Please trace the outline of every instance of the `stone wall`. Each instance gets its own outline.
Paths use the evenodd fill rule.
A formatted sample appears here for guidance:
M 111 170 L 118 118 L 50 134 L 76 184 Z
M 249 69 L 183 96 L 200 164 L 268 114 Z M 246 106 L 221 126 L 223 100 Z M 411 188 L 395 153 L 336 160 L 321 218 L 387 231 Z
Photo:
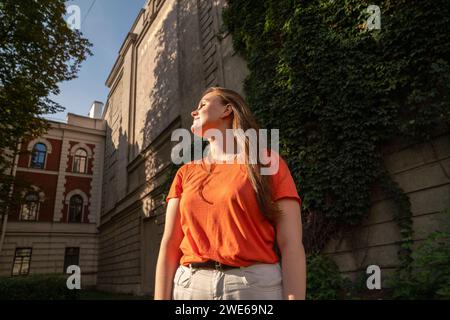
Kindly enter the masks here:
M 0 258 L 0 276 L 11 276 L 15 252 L 16 248 L 32 248 L 32 252 L 30 264 L 30 274 L 54 273 L 61 274 L 65 273 L 64 266 L 65 248 L 70 247 L 80 247 L 79 264 L 81 272 L 81 288 L 95 287 L 97 279 L 98 242 L 96 236 L 96 229 L 94 224 L 77 224 L 30 222 L 25 223 L 21 222 L 8 222 L 8 226 L 7 233 Z
M 447 130 L 439 134 L 429 143 L 414 144 L 402 141 L 395 141 L 386 147 L 385 163 L 391 175 L 409 198 L 411 203 L 411 210 L 413 214 L 414 248 L 430 233 L 437 230 L 443 230 L 445 224 L 449 222 L 449 214 L 443 213 L 450 208 L 450 135 Z M 369 215 L 363 222 L 362 226 L 357 228 L 352 234 L 342 236 L 338 239 L 330 241 L 323 251 L 335 260 L 344 275 L 354 279 L 360 274 L 365 272 L 368 265 L 379 265 L 382 275 L 382 286 L 386 285 L 386 281 L 399 264 L 397 253 L 399 249 L 400 231 L 398 226 L 394 219 L 396 208 L 394 201 L 382 192 L 378 192 L 372 196 L 372 205 Z

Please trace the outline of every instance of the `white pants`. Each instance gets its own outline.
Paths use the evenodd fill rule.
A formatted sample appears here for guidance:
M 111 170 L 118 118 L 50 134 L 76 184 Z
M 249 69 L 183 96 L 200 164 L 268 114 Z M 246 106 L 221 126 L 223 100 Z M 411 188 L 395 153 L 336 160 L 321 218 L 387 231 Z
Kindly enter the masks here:
M 275 264 L 259 264 L 222 271 L 211 269 L 201 269 L 188 267 L 180 265 L 176 271 L 173 286 L 173 300 L 282 300 L 282 278 L 280 264 Z

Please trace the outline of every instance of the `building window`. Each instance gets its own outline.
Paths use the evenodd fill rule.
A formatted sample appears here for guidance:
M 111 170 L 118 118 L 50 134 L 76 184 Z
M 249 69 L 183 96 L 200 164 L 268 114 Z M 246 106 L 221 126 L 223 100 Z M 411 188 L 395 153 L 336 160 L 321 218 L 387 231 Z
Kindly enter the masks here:
M 64 268 L 63 273 L 65 273 L 67 272 L 67 268 L 72 265 L 76 265 L 79 266 L 79 256 L 80 248 L 78 247 L 67 247 L 65 250 L 64 264 Z
M 45 144 L 41 143 L 38 143 L 34 145 L 32 152 L 31 164 L 29 165 L 33 168 L 37 168 L 44 169 L 46 156 L 47 152 L 47 148 Z
M 81 222 L 82 220 L 83 204 L 83 200 L 81 196 L 79 195 L 75 195 L 70 198 L 69 207 L 69 222 Z
M 24 202 L 21 207 L 20 218 L 20 220 L 31 221 L 36 221 L 38 217 L 39 205 L 40 207 L 39 197 L 38 193 L 33 191 L 34 192 L 28 192 L 24 198 Z
M 12 272 L 12 276 L 27 275 L 29 274 L 30 264 L 32 249 L 30 248 L 16 248 Z
M 83 149 L 78 149 L 75 153 L 73 163 L 73 172 L 78 173 L 86 173 L 87 165 L 87 152 Z

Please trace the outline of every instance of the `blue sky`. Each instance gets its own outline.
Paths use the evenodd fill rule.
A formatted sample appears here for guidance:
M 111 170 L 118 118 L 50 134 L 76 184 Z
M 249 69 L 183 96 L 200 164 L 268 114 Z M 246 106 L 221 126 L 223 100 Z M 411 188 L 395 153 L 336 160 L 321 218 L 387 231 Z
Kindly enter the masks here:
M 76 79 L 61 83 L 60 86 L 61 93 L 57 96 L 50 96 L 53 100 L 59 103 L 66 108 L 64 112 L 48 115 L 46 118 L 59 121 L 65 121 L 68 112 L 84 115 L 88 114 L 91 103 L 95 100 L 105 103 L 108 92 L 108 89 L 105 84 L 106 79 L 118 55 L 118 52 L 139 11 L 144 5 L 146 0 L 75 0 L 71 1 L 67 1 L 67 5 L 75 5 L 79 6 L 81 14 L 81 31 L 85 37 L 93 44 L 92 50 L 93 56 L 88 57 L 83 63 Z M 90 11 L 88 9 L 93 5 Z

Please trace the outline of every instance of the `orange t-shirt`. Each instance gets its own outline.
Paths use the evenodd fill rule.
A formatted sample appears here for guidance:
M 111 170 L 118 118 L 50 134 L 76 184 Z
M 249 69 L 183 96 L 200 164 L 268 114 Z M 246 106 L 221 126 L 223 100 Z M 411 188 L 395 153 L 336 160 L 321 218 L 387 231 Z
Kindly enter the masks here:
M 275 231 L 272 225 L 263 215 L 259 209 L 255 192 L 247 176 L 245 164 L 215 164 L 210 172 L 204 163 L 197 161 L 183 165 L 178 171 L 171 186 L 167 199 L 180 198 L 179 204 L 181 225 L 184 235 L 180 248 L 183 254 L 180 263 L 184 265 L 195 262 L 203 262 L 209 260 L 214 260 L 224 264 L 235 266 L 248 266 L 255 263 L 276 263 L 279 259 L 273 248 L 275 237 Z M 278 172 L 271 176 L 272 201 L 284 198 L 291 198 L 296 200 L 301 204 L 294 181 L 284 160 L 280 157 Z

